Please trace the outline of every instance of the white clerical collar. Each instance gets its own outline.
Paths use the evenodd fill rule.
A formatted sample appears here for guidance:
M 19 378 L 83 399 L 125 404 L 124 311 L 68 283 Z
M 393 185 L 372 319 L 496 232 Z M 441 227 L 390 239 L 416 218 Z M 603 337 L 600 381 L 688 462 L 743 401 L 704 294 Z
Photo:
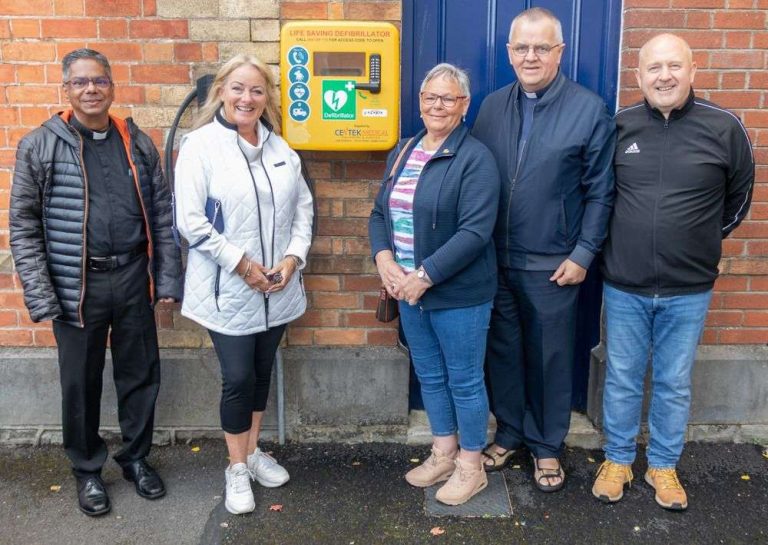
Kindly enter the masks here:
M 85 137 L 90 138 L 94 140 L 104 140 L 108 138 L 112 125 L 110 120 L 106 129 L 102 131 L 96 131 L 89 128 L 84 125 L 73 115 L 70 120 L 70 124 L 76 129 Z

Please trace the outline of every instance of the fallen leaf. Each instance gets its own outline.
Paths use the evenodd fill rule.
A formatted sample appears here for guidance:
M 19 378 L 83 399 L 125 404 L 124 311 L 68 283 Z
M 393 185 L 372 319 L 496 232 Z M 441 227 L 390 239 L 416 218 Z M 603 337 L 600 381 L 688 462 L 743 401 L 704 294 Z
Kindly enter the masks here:
M 593 457 L 589 456 L 588 458 L 587 456 L 587 461 L 590 463 L 596 463 L 596 461 Z
M 741 479 L 746 481 L 750 480 L 750 476 L 747 474 L 745 474 L 741 476 Z
M 199 446 L 195 446 L 191 448 L 191 451 L 196 453 L 200 451 L 201 450 Z
M 633 530 L 636 532 L 639 532 L 640 531 L 640 527 L 638 526 L 634 526 Z
M 361 462 L 357 461 L 353 461 L 352 464 L 354 466 L 360 466 L 361 464 Z
M 520 469 L 521 466 L 518 464 L 516 464 L 511 467 L 514 469 Z
M 762 452 L 762 456 L 767 459 L 768 459 L 768 447 L 766 447 Z
M 445 533 L 445 530 L 443 528 L 439 527 L 433 527 L 430 531 L 430 533 L 434 536 L 436 536 L 441 535 Z
M 274 504 L 269 507 L 269 509 L 270 511 L 281 512 L 283 508 L 283 505 L 281 504 Z
M 229 523 L 224 522 L 220 523 L 220 527 L 225 528 L 229 527 L 228 526 L 228 524 Z

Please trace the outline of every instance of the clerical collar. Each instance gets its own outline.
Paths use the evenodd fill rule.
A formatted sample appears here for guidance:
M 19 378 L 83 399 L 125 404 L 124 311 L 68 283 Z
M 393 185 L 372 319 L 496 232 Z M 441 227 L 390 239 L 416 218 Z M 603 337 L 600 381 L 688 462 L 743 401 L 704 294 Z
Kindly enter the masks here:
M 550 88 L 555 80 L 551 81 L 546 87 L 535 92 L 528 92 L 520 85 L 521 96 L 530 99 L 541 99 Z
M 79 132 L 85 137 L 94 140 L 105 140 L 109 135 L 112 126 L 111 122 L 105 131 L 96 131 L 84 126 L 83 124 L 79 122 L 75 116 L 73 115 L 70 120 L 70 124 Z

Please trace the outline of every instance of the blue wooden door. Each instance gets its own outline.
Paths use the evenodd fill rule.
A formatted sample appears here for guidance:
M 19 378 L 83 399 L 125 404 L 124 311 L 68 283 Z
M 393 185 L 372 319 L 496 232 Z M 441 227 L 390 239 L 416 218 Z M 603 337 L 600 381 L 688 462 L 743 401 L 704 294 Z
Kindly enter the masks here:
M 509 63 L 506 48 L 511 20 L 520 12 L 531 7 L 544 7 L 555 13 L 562 23 L 565 47 L 561 68 L 565 74 L 603 97 L 611 111 L 615 110 L 617 92 L 621 14 L 621 0 L 403 0 L 402 43 L 401 131 L 403 136 L 412 135 L 422 128 L 418 107 L 418 89 L 425 73 L 439 62 L 450 62 L 468 70 L 470 74 L 472 97 L 467 123 L 471 126 L 484 97 L 492 91 L 515 80 L 515 74 Z M 574 379 L 574 408 L 585 409 L 586 403 L 590 349 L 599 343 L 600 328 L 601 282 L 594 266 L 581 290 Z M 414 400 L 413 406 L 418 406 L 420 401 Z M 418 393 L 412 388 L 412 398 Z

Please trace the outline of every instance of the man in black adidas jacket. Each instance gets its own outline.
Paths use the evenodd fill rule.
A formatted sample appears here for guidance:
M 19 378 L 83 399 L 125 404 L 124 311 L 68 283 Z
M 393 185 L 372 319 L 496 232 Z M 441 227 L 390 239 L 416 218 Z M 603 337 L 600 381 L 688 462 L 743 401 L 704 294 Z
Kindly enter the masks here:
M 648 41 L 640 51 L 637 79 L 645 100 L 616 114 L 618 140 L 615 161 L 617 197 L 604 253 L 604 301 L 608 366 L 603 401 L 606 462 L 600 466 L 592 493 L 604 502 L 615 502 L 622 498 L 624 485 L 630 481 L 640 423 L 645 371 L 650 353 L 653 358 L 653 387 L 649 418 L 650 440 L 647 451 L 649 469 L 644 478 L 656 490 L 655 499 L 664 509 L 686 510 L 687 497 L 674 469 L 682 452 L 689 411 L 691 372 L 718 269 L 722 240 L 738 226 L 749 210 L 754 176 L 754 164 L 749 137 L 736 115 L 694 95 L 692 87 L 696 69 L 688 43 L 676 36 L 664 33 Z
M 156 326 L 152 306 L 157 301 L 169 302 L 180 298 L 180 259 L 171 234 L 170 192 L 160 168 L 160 158 L 150 138 L 129 119 L 120 119 L 108 113 L 115 93 L 108 58 L 91 49 L 77 49 L 62 58 L 63 90 L 72 108 L 56 115 L 19 141 L 10 204 L 10 242 L 15 265 L 23 286 L 25 303 L 34 322 L 52 320 L 58 350 L 61 387 L 63 443 L 77 481 L 79 508 L 90 517 L 109 512 L 111 504 L 100 475 L 107 456 L 107 446 L 99 434 L 100 411 L 106 344 L 110 340 L 119 419 L 123 442 L 114 459 L 122 466 L 124 478 L 134 481 L 138 494 L 150 500 L 166 494 L 162 480 L 146 461 L 152 442 L 155 403 L 160 385 L 160 366 Z

